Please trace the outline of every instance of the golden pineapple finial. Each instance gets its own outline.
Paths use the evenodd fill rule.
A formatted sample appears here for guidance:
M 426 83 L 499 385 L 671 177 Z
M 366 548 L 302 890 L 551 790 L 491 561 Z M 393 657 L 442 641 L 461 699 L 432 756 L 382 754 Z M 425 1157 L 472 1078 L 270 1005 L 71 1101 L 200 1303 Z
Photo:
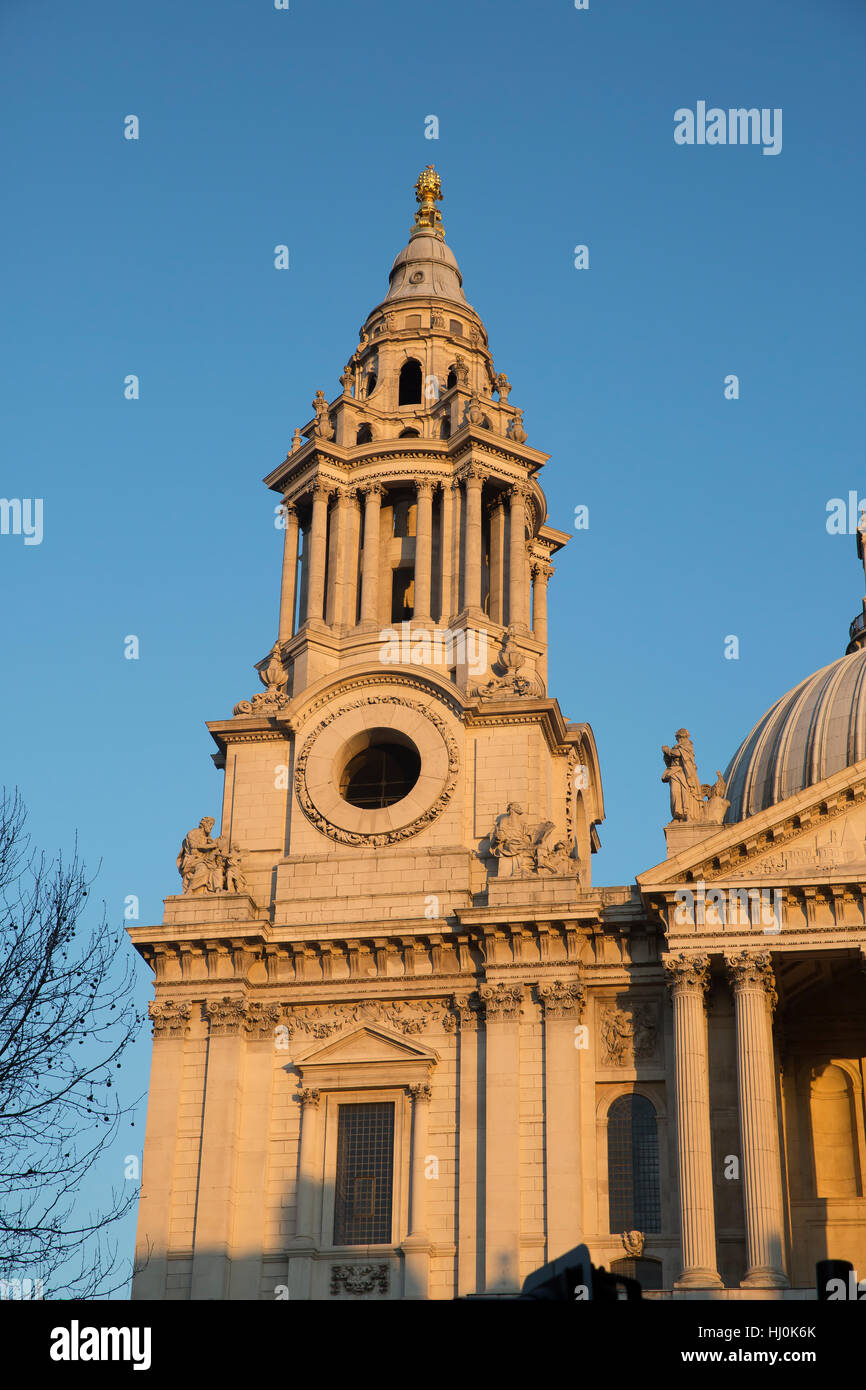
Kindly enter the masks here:
M 440 238 L 444 238 L 440 213 L 436 206 L 436 201 L 441 201 L 443 197 L 441 179 L 433 165 L 428 165 L 421 173 L 415 185 L 416 199 L 419 205 L 416 212 L 412 231 L 413 235 L 420 232 L 432 233 Z

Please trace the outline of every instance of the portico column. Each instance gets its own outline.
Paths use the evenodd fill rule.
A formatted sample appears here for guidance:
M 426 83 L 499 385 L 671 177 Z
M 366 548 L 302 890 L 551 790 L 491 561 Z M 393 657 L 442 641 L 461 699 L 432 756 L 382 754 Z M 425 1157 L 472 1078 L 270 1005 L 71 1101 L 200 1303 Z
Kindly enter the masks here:
M 433 484 L 426 481 L 419 481 L 416 486 L 417 499 L 416 520 L 415 559 L 414 622 L 429 625 L 431 620 L 432 517 L 432 506 Z
M 304 1088 L 300 1093 L 301 1123 L 298 1170 L 298 1184 L 296 1204 L 296 1229 L 293 1246 L 313 1246 L 314 1201 L 317 1188 L 315 1165 L 318 1135 L 318 1112 L 320 1092 L 313 1088 Z
M 286 522 L 285 526 L 278 637 L 281 644 L 293 636 L 297 576 L 298 546 L 299 524 L 297 511 L 293 503 L 285 501 L 283 506 Z
M 747 1268 L 741 1286 L 762 1288 L 787 1287 L 789 1282 L 784 1271 L 784 1224 L 778 1120 L 774 1078 L 772 1011 L 776 1001 L 771 954 L 743 950 L 725 961 L 735 1000 L 737 1065 L 743 1188 L 746 1228 Z
M 362 563 L 362 622 L 365 626 L 376 627 L 378 619 L 378 608 L 380 529 L 380 512 L 383 487 L 376 483 L 369 483 L 363 489 L 365 507 L 364 514 L 364 545 Z
M 504 626 L 505 516 L 504 497 L 500 492 L 493 501 L 490 512 L 490 617 L 492 622 Z
M 190 1300 L 222 1300 L 228 1297 L 232 1227 L 236 1198 L 236 1166 L 240 1104 L 243 1088 L 248 1012 L 245 1000 L 227 997 L 219 1001 L 208 1001 L 205 1007 L 209 1030 L 201 1140 L 201 1155 L 197 1186 L 194 1245 L 190 1291 Z
M 354 490 L 342 487 L 338 491 L 335 518 L 336 534 L 332 552 L 333 560 L 333 573 L 329 580 L 328 621 L 340 628 L 354 627 L 358 549 L 358 510 Z
M 171 1196 L 174 1183 L 177 1145 L 178 1115 L 182 1092 L 185 1039 L 189 1031 L 190 1003 L 163 1000 L 159 997 L 149 1006 L 154 1038 L 147 1109 L 145 1148 L 147 1162 L 142 1173 L 135 1260 L 140 1267 L 133 1280 L 131 1298 L 135 1300 L 165 1299 L 170 1239 Z M 205 1045 L 197 1040 L 192 1046 L 198 1051 Z
M 310 534 L 310 562 L 308 586 L 306 620 L 323 622 L 326 555 L 328 501 L 333 490 L 331 485 L 319 479 L 312 487 L 313 496 L 312 519 Z
M 525 534 L 526 510 L 526 488 L 515 484 L 509 492 L 509 624 L 525 632 L 528 628 L 527 613 L 526 539 Z
M 673 1000 L 676 1124 L 682 1252 L 682 1272 L 676 1283 L 676 1288 L 721 1288 L 723 1284 L 717 1270 L 710 1117 L 708 1052 L 705 995 L 709 982 L 709 957 L 682 954 L 664 958 L 664 965 Z
M 464 521 L 463 510 L 463 496 L 459 479 L 454 479 L 451 485 L 451 491 L 453 507 L 452 530 L 452 592 L 449 610 L 449 617 L 457 615 L 461 610 L 461 585 L 463 578 L 461 571 L 462 563 L 462 534 Z
M 482 556 L 481 497 L 484 475 L 473 465 L 465 474 L 466 500 L 466 518 L 464 560 L 465 574 L 464 605 L 467 610 L 481 611 L 481 568 Z

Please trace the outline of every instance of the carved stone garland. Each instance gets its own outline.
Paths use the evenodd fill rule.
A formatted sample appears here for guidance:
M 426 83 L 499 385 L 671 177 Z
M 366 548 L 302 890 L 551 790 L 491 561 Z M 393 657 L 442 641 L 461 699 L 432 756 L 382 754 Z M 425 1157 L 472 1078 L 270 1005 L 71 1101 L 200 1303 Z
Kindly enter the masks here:
M 353 701 L 341 706 L 322 719 L 306 740 L 298 757 L 294 777 L 296 795 L 304 813 L 316 828 L 339 843 L 376 848 L 396 843 L 415 835 L 440 815 L 449 801 L 456 785 L 459 766 L 457 745 L 441 717 L 421 702 L 397 696 L 385 696 Z M 316 808 L 308 789 L 306 779 L 306 765 L 316 740 L 323 730 L 344 714 L 356 709 L 383 704 L 392 704 L 418 712 L 434 725 L 445 743 L 448 756 L 448 773 L 442 790 L 432 804 L 420 815 L 406 825 L 384 832 L 370 834 L 345 830 L 333 824 Z

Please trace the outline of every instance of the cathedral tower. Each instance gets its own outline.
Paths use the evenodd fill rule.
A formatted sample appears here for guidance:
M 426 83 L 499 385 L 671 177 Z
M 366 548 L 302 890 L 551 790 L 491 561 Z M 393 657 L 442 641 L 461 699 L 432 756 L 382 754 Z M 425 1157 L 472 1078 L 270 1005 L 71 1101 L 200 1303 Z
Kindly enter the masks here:
M 417 180 L 415 223 L 391 270 L 386 297 L 369 314 L 331 402 L 320 389 L 287 457 L 264 480 L 279 499 L 285 539 L 276 642 L 257 666 L 263 689 L 209 726 L 225 773 L 220 836 L 208 817 L 185 838 L 178 861 L 184 891 L 166 899 L 163 925 L 131 929 L 133 941 L 155 970 L 154 1047 L 134 1296 L 196 1298 L 448 1297 L 475 1292 L 516 1292 L 525 1273 L 581 1238 L 579 1033 L 584 998 L 583 965 L 601 920 L 601 899 L 591 891 L 590 861 L 604 807 L 591 728 L 568 722 L 547 690 L 547 594 L 552 558 L 569 537 L 549 524 L 539 476 L 548 457 L 530 445 L 506 375 L 496 371 L 483 323 L 464 295 L 460 270 L 442 232 L 440 179 L 430 166 Z

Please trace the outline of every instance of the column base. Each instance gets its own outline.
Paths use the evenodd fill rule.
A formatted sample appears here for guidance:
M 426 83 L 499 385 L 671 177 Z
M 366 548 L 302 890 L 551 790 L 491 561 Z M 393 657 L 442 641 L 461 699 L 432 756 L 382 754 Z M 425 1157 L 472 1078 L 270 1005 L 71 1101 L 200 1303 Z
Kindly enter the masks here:
M 428 1299 L 430 1254 L 431 1249 L 429 1238 L 425 1235 L 410 1236 L 403 1241 L 400 1247 L 403 1253 L 404 1269 L 403 1298 L 423 1300 Z
M 781 1272 L 771 1267 L 757 1267 L 748 1272 L 741 1282 L 739 1287 L 746 1288 L 786 1288 L 791 1287 L 788 1278 Z
M 706 1268 L 697 1268 L 686 1271 L 674 1282 L 673 1289 L 721 1289 L 725 1287 L 721 1278 L 716 1271 Z

